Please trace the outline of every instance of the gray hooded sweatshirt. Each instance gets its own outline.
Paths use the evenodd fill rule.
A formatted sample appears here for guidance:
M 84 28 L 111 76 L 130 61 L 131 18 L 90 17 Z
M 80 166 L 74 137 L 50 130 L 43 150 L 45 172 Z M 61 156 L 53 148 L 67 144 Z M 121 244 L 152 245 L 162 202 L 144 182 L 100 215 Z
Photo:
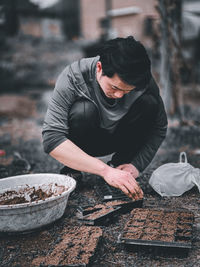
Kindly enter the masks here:
M 43 128 L 43 144 L 45 153 L 49 153 L 56 147 L 68 139 L 69 133 L 69 129 L 68 118 L 70 109 L 74 102 L 80 99 L 86 99 L 93 102 L 97 106 L 99 113 L 101 122 L 100 127 L 103 128 L 112 133 L 115 129 L 120 120 L 127 113 L 129 109 L 139 97 L 147 91 L 156 97 L 159 107 L 154 127 L 147 141 L 143 146 L 140 151 L 133 159 L 131 163 L 140 171 L 143 171 L 152 160 L 160 145 L 165 137 L 167 128 L 167 118 L 162 99 L 161 99 L 158 88 L 153 78 L 151 80 L 149 85 L 142 90 L 133 90 L 119 99 L 113 99 L 112 103 L 107 102 L 100 91 L 101 90 L 96 79 L 96 64 L 99 59 L 99 56 L 92 58 L 84 58 L 71 64 L 65 68 L 58 78 L 45 118 Z

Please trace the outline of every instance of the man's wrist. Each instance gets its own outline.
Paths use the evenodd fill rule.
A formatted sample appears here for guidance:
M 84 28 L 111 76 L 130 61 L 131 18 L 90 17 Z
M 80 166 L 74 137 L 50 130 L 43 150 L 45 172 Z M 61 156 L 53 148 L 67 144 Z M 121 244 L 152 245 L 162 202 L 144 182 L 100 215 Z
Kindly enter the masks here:
M 108 172 L 111 167 L 112 169 L 112 167 L 103 162 L 102 163 L 102 164 L 96 174 L 102 177 L 105 177 Z

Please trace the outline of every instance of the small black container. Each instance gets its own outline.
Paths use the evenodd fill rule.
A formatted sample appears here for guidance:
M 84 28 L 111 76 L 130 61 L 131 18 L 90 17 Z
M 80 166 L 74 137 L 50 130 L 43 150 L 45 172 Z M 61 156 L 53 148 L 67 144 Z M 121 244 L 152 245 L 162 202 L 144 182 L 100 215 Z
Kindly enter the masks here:
M 107 207 L 104 211 L 102 215 L 102 209 L 94 210 L 94 212 L 84 216 L 81 217 L 83 218 L 79 218 L 79 220 L 86 224 L 91 225 L 104 225 L 110 222 L 119 214 L 120 208 L 120 207 L 115 206 L 117 207 Z M 91 214 L 94 217 L 93 219 L 91 216 Z M 107 212 L 106 210 L 107 208 Z M 98 214 L 99 212 L 99 216 Z

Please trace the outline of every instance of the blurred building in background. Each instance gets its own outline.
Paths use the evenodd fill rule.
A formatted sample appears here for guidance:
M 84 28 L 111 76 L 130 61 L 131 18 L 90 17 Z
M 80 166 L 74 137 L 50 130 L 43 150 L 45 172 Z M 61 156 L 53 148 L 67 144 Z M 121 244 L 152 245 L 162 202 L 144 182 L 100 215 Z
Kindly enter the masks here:
M 31 40 L 32 43 L 36 44 L 44 42 L 44 50 L 48 51 L 45 46 L 49 45 L 49 49 L 53 49 L 52 43 L 57 44 L 63 51 L 63 47 L 71 41 L 75 40 L 79 50 L 83 51 L 84 56 L 93 56 L 97 55 L 99 46 L 102 41 L 117 37 L 124 37 L 131 35 L 140 40 L 146 47 L 152 61 L 152 66 L 155 74 L 159 78 L 161 71 L 160 64 L 164 54 L 161 48 L 163 40 L 163 30 L 162 25 L 165 20 L 171 21 L 169 27 L 175 26 L 175 16 L 163 18 L 157 7 L 163 3 L 174 3 L 173 1 L 153 0 L 50 0 L 0 0 L 0 49 L 8 52 L 8 45 L 6 48 L 6 39 L 11 36 L 15 38 L 14 48 L 17 41 L 24 44 L 24 40 Z M 199 50 L 200 40 L 200 0 L 179 0 L 181 8 L 176 10 L 181 14 L 181 52 L 189 65 L 190 70 L 183 74 L 184 82 L 191 82 L 191 80 L 200 83 L 200 54 Z M 0 73 L 0 79 L 6 81 L 7 77 L 11 77 L 10 73 L 16 76 L 15 72 L 11 68 L 13 63 L 9 60 L 5 60 L 0 63 L 0 72 L 5 74 L 3 79 Z M 75 42 L 71 42 L 72 46 L 69 54 L 73 54 L 71 51 L 75 46 Z M 166 29 L 166 36 L 170 32 Z M 166 57 L 169 56 L 167 51 Z
M 97 0 L 80 0 L 81 28 L 82 38 L 89 40 L 94 40 L 103 38 L 108 39 L 116 37 L 124 37 L 130 35 L 134 35 L 136 39 L 140 40 L 147 46 L 151 46 L 152 24 L 157 22 L 159 18 L 158 12 L 157 12 L 155 7 L 158 0 L 139 0 L 105 0 L 101 1 Z
M 13 35 L 25 36 L 32 37 L 49 40 L 53 40 L 62 41 L 66 39 L 76 39 L 80 36 L 79 7 L 79 0 L 44 0 L 40 1 L 36 0 L 0 0 L 0 26 L 3 30 L 4 34 Z
M 30 1 L 30 7 L 34 2 L 40 4 L 38 8 L 38 12 L 31 15 L 30 17 L 31 8 L 29 11 L 29 16 L 27 16 L 27 12 L 20 12 L 20 32 L 26 35 L 30 33 L 36 37 L 40 37 L 44 39 L 59 40 L 63 41 L 65 39 L 75 39 L 80 35 L 79 30 L 79 0 L 60 0 L 54 1 L 56 0 L 48 2 L 52 2 L 52 5 L 45 5 L 45 1 Z
M 108 39 L 118 37 L 124 37 L 129 35 L 133 35 L 144 43 L 146 47 L 152 47 L 152 38 L 155 34 L 155 30 L 161 19 L 157 8 L 159 0 L 94 0 L 0 0 L 0 32 L 9 35 L 31 36 L 42 39 L 63 40 L 68 40 L 81 39 L 90 42 L 97 40 Z M 182 11 L 183 23 L 182 28 L 184 41 L 196 39 L 200 31 L 200 0 L 182 0 L 183 12 Z

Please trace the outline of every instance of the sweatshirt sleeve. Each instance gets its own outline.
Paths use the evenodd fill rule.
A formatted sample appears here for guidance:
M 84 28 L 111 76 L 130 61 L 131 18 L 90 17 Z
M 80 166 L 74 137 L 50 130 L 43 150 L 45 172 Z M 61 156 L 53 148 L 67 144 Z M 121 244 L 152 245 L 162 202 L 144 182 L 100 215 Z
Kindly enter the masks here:
M 131 162 L 137 169 L 141 172 L 148 166 L 154 157 L 161 144 L 165 138 L 166 137 L 167 127 L 168 122 L 167 121 L 167 117 L 164 106 L 163 101 L 160 95 L 157 96 L 158 102 L 158 111 L 154 125 L 151 133 L 147 141 L 143 146 L 137 155 L 135 156 Z M 158 91 L 158 88 L 155 82 L 153 80 L 153 85 Z
M 68 139 L 69 132 L 69 128 L 68 121 L 69 111 L 76 98 L 75 93 L 75 89 L 70 77 L 69 72 L 69 66 L 60 74 L 56 83 L 50 103 L 49 103 L 43 126 L 42 134 L 44 151 L 47 153 L 49 153 L 55 148 L 66 140 Z

